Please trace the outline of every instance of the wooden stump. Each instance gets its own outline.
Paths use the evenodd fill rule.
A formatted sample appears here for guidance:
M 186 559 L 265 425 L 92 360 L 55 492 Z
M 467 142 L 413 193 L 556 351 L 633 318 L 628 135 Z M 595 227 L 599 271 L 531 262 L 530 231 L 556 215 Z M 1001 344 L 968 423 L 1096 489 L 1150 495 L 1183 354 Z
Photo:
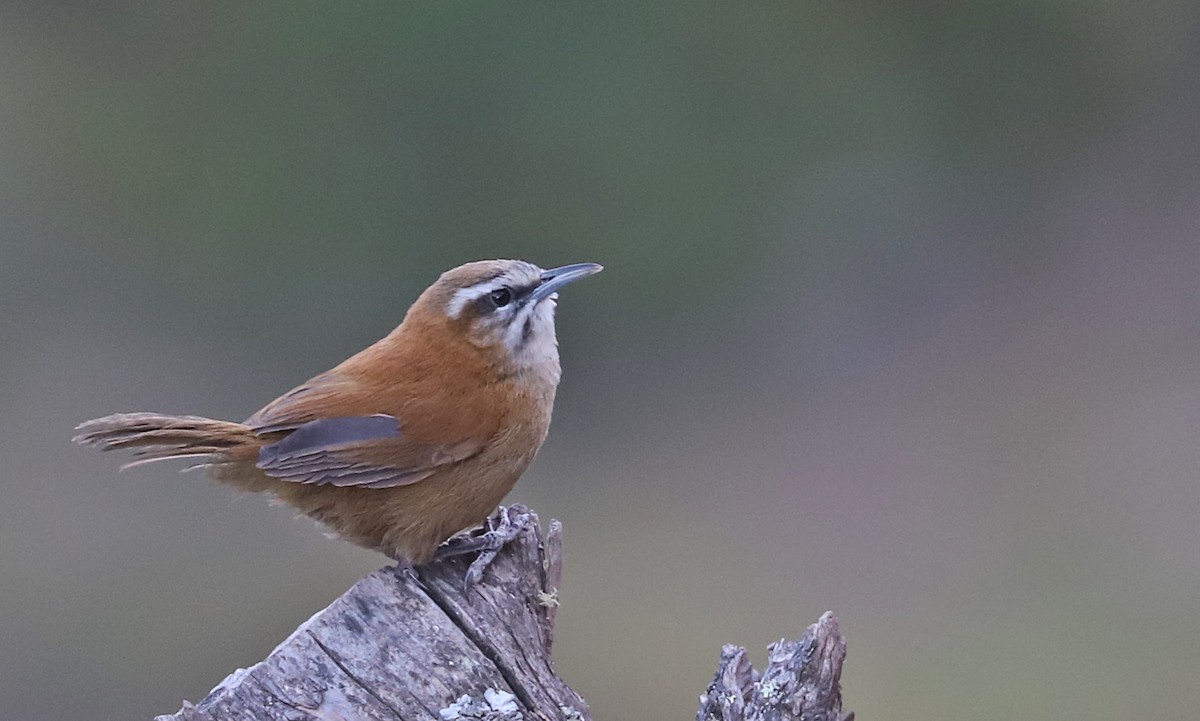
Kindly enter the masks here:
M 697 721 L 853 721 L 854 713 L 842 713 L 840 675 L 846 652 L 846 644 L 832 613 L 827 612 L 814 624 L 808 627 L 800 639 L 793 641 L 782 639 L 768 647 L 768 667 L 761 673 L 752 668 L 744 648 L 731 645 L 724 646 L 715 678 L 701 698 Z
M 551 650 L 561 568 L 561 525 L 552 520 L 544 535 L 535 514 L 522 506 L 500 509 L 521 526 L 518 537 L 503 548 L 475 586 L 464 590 L 463 580 L 471 558 L 451 558 L 411 572 L 391 567 L 372 573 L 294 631 L 264 661 L 231 674 L 197 704 L 186 703 L 175 715 L 157 717 L 157 721 L 364 721 L 370 719 L 450 721 L 540 719 L 558 721 L 591 721 L 588 705 L 552 669 Z M 798 641 L 773 644 L 770 667 L 760 676 L 750 668 L 743 649 L 726 646 L 716 678 L 701 699 L 701 721 L 785 720 L 841 721 L 839 675 L 845 647 L 832 616 L 827 614 Z

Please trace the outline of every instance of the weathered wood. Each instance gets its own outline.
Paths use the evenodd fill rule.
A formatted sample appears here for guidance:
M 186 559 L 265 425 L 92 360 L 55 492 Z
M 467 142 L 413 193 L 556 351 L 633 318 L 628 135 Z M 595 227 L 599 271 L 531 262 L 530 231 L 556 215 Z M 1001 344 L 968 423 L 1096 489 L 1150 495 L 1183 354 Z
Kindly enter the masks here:
M 555 675 L 551 667 L 551 633 L 561 558 L 561 527 L 552 522 L 548 536 L 543 537 L 536 515 L 520 506 L 504 510 L 520 528 L 517 538 L 500 551 L 477 585 L 465 591 L 462 581 L 470 559 L 451 558 L 413 572 L 390 567 L 367 576 L 332 604 L 300 626 L 262 662 L 231 674 L 197 705 L 187 704 L 174 716 L 159 716 L 158 721 L 275 721 L 408 719 L 551 719 L 559 721 L 588 721 L 591 713 L 582 699 Z
M 846 654 L 846 644 L 833 614 L 828 612 L 808 628 L 800 639 L 793 641 L 781 640 L 769 646 L 768 666 L 761 674 L 752 668 L 744 648 L 731 645 L 724 646 L 715 677 L 701 697 L 697 721 L 853 721 L 854 713 L 843 713 L 840 683 L 841 668 Z
M 536 515 L 522 506 L 500 510 L 519 530 L 473 586 L 463 587 L 471 557 L 452 557 L 412 572 L 390 566 L 367 576 L 329 606 L 301 625 L 262 662 L 231 674 L 197 704 L 186 703 L 175 715 L 157 717 L 157 721 L 363 721 L 370 719 L 447 721 L 541 719 L 549 721 L 591 721 L 588 705 L 551 669 L 551 648 L 562 564 L 561 525 L 552 520 L 544 536 Z M 700 721 L 842 721 L 838 680 L 845 646 L 832 615 L 827 614 L 798 641 L 772 645 L 770 665 L 761 677 L 749 666 L 744 649 L 726 646 L 717 676 L 702 699 Z

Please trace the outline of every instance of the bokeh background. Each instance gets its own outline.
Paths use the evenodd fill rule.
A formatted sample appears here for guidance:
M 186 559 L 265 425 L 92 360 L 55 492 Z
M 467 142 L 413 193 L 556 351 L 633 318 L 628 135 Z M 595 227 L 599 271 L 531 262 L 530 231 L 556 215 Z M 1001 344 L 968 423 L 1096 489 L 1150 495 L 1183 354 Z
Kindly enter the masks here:
M 75 423 L 110 411 L 155 410 L 236 419 L 386 333 L 438 272 L 472 258 L 523 257 L 543 265 L 601 261 L 606 273 L 565 291 L 559 314 L 565 373 L 551 439 L 512 497 L 566 523 L 567 553 L 557 664 L 601 719 L 690 719 L 724 642 L 746 644 L 761 664 L 767 644 L 835 610 L 849 639 L 845 700 L 863 719 L 1190 718 L 1200 702 L 1200 3 L 1039 1 L 849 2 L 679 3 L 406 4 L 5 2 L 0 9 L 0 712 L 5 719 L 146 718 L 200 698 L 231 669 L 258 661 L 292 629 L 385 559 L 327 539 L 308 521 L 160 464 L 117 475 L 118 460 L 68 443 Z

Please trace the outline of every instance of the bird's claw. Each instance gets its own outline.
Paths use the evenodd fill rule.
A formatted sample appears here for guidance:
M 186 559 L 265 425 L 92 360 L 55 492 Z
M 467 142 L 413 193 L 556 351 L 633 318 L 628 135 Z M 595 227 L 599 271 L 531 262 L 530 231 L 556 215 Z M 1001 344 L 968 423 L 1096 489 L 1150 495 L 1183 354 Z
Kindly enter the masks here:
M 486 570 L 506 543 L 515 539 L 523 529 L 529 517 L 529 513 L 522 507 L 507 507 L 501 506 L 483 525 L 447 540 L 438 550 L 435 559 L 439 560 L 472 553 L 478 553 L 477 557 L 470 565 L 464 577 L 464 587 L 469 589 L 478 583 Z
M 414 581 L 419 582 L 419 578 L 416 567 L 411 560 L 404 556 L 397 553 L 388 553 L 387 555 L 395 561 L 396 565 L 392 568 L 397 577 L 405 581 Z

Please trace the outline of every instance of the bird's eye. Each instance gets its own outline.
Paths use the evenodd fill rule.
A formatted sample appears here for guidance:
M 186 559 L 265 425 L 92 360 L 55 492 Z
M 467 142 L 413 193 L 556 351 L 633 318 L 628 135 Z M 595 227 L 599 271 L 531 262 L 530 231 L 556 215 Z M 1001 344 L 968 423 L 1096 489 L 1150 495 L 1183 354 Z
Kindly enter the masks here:
M 492 291 L 489 296 L 494 305 L 498 308 L 506 306 L 511 302 L 513 298 L 511 290 L 505 287 Z

